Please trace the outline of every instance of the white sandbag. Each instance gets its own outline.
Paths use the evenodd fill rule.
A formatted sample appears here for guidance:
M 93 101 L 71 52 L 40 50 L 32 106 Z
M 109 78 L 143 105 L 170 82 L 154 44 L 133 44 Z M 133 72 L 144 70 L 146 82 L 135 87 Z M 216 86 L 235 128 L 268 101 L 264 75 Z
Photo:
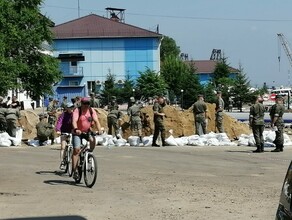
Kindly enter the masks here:
M 114 141 L 113 140 L 113 136 L 111 135 L 107 135 L 108 143 L 108 145 L 112 146 L 110 145 L 115 145 Z
M 288 143 L 291 142 L 290 137 L 285 133 L 283 134 L 284 138 L 284 143 Z
M 203 138 L 205 139 L 201 138 L 198 138 L 200 139 L 194 139 L 190 140 L 189 138 L 189 142 L 188 145 L 195 146 L 205 146 L 207 141 L 207 139 Z
M 246 137 L 240 136 L 238 141 L 238 145 L 241 146 L 247 146 L 250 144 L 248 143 L 249 137 Z
M 39 145 L 39 140 L 28 140 L 28 142 L 27 142 L 29 146 L 36 147 L 40 146 Z
M 166 144 L 169 146 L 178 146 L 178 145 L 175 139 L 171 134 L 169 137 L 165 139 Z
M 96 137 L 95 135 L 96 145 L 102 145 L 103 141 L 103 136 L 101 135 L 97 135 Z
M 60 136 L 56 138 L 55 139 L 55 143 L 57 144 L 61 144 L 61 136 Z
M 184 146 L 185 145 L 183 139 L 181 138 L 174 138 L 175 142 L 176 142 L 177 146 Z
M 138 139 L 141 139 L 137 136 L 130 136 L 128 137 L 128 141 L 131 147 L 132 146 L 139 146 L 140 140 Z
M 248 140 L 248 146 L 255 146 L 255 140 L 253 136 L 250 136 Z
M 145 146 L 151 146 L 152 144 L 153 136 L 151 135 L 152 136 L 147 136 L 142 138 L 143 144 Z
M 13 146 L 20 146 L 21 144 L 21 139 L 10 137 L 9 139 L 11 142 Z
M 229 139 L 226 133 L 218 133 L 217 135 L 216 133 L 216 138 L 220 141 L 224 141 L 229 140 Z
M 264 147 L 275 147 L 275 144 L 271 142 L 264 142 Z
M 128 142 L 124 139 L 120 138 L 121 139 L 117 139 L 115 142 L 115 146 L 119 147 L 127 145 L 125 144 Z
M 21 142 L 23 134 L 23 129 L 21 127 L 17 127 L 19 128 L 16 128 L 16 137 L 15 138 L 19 139 Z
M 180 138 L 182 142 L 183 146 L 189 145 L 188 144 L 189 138 L 185 136 Z
M 12 143 L 9 139 L 0 137 L 0 147 L 8 147 L 12 145 Z
M 193 143 L 197 141 L 199 139 L 199 135 L 192 135 L 188 137 L 188 145 L 193 145 Z
M 219 140 L 215 138 L 212 138 L 208 139 L 206 144 L 209 146 L 219 146 L 220 144 Z
M 210 132 L 210 133 L 203 135 L 200 136 L 203 137 L 207 139 L 216 138 L 217 138 L 217 134 L 213 132 Z
M 275 138 L 276 135 L 274 131 L 265 131 L 263 132 L 264 140 L 268 142 L 272 142 L 276 139 Z

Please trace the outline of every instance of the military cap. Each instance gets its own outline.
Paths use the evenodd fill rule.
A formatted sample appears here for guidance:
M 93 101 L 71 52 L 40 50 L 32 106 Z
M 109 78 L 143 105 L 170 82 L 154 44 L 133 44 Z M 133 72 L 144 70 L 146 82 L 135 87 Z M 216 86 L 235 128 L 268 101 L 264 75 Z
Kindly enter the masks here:
M 281 95 L 276 95 L 276 99 L 282 99 L 284 97 Z
M 41 113 L 40 112 L 39 117 L 40 119 L 47 118 L 47 114 Z

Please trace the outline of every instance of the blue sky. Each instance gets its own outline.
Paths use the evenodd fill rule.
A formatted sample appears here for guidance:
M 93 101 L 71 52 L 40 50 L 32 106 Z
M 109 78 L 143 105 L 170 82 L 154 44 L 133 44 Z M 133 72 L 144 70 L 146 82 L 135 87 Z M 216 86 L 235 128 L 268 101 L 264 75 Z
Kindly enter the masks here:
M 126 8 L 125 15 L 126 23 L 150 30 L 155 30 L 157 23 L 160 28 L 160 33 L 171 37 L 175 39 L 182 52 L 189 54 L 189 58 L 196 60 L 205 60 L 210 58 L 212 49 L 222 49 L 231 66 L 237 68 L 241 64 L 252 85 L 261 87 L 265 81 L 269 86 L 292 86 L 292 68 L 282 47 L 280 55 L 281 56 L 280 71 L 278 59 L 279 51 L 277 33 L 283 33 L 287 39 L 292 45 L 292 0 L 286 0 L 183 0 L 179 1 L 169 0 L 150 0 L 146 1 L 128 0 L 79 0 L 80 12 L 81 17 L 92 13 L 107 17 L 105 9 L 107 7 Z M 42 6 L 41 11 L 58 24 L 78 18 L 78 0 L 44 0 Z

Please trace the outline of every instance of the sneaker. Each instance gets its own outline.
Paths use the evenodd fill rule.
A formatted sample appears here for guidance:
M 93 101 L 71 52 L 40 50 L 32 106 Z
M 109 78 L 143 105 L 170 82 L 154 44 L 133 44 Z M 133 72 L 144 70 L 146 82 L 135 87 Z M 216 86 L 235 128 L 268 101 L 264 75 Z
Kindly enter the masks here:
M 74 178 L 75 180 L 79 179 L 79 175 L 78 171 L 75 171 L 73 176 L 73 180 Z
M 60 165 L 60 170 L 65 170 L 65 164 L 63 160 Z

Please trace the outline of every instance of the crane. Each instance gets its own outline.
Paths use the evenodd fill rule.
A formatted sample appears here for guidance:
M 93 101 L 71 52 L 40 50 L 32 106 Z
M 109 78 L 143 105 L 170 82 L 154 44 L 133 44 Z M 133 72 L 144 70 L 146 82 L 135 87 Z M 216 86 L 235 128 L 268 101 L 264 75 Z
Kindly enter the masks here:
M 279 41 L 279 43 L 281 43 L 288 58 L 289 62 L 292 68 L 292 54 L 291 50 L 289 46 L 289 43 L 285 37 L 284 34 L 280 33 L 277 34 Z M 280 64 L 280 54 L 279 54 L 278 58 L 279 62 L 279 66 Z M 280 51 L 280 48 L 279 49 Z

